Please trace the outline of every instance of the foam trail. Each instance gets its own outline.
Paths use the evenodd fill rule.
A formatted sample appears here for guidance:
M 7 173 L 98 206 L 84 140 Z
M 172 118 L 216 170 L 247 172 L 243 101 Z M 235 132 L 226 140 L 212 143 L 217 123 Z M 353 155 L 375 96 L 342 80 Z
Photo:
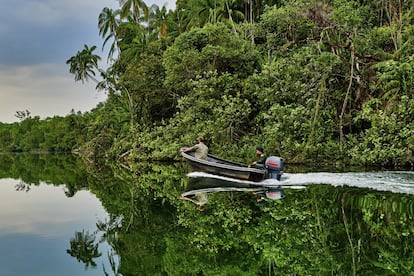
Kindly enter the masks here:
M 193 178 L 199 177 L 214 178 L 232 182 L 241 183 L 251 184 L 256 182 L 241 180 L 232 178 L 216 175 L 203 172 L 192 172 L 186 175 Z
M 239 183 L 244 183 L 261 186 L 279 186 L 283 188 L 287 188 L 298 189 L 308 185 L 321 184 L 325 184 L 335 186 L 346 186 L 364 188 L 368 188 L 380 191 L 388 191 L 396 193 L 414 194 L 414 172 L 410 171 L 382 171 L 380 172 L 357 172 L 335 173 L 322 172 L 304 173 L 287 173 L 283 174 L 281 180 L 268 179 L 258 183 L 249 181 L 238 180 L 234 179 L 201 172 L 193 172 L 187 175 L 190 177 L 203 177 L 216 178 Z
M 391 171 L 384 171 L 382 172 L 359 172 L 337 173 L 318 172 L 316 173 L 288 174 L 284 174 L 281 180 L 282 185 L 288 184 L 289 185 L 301 185 L 322 184 L 326 184 L 334 186 L 345 186 L 374 189 L 380 191 L 388 191 L 396 193 L 414 194 L 414 172 L 401 171 L 397 172 Z

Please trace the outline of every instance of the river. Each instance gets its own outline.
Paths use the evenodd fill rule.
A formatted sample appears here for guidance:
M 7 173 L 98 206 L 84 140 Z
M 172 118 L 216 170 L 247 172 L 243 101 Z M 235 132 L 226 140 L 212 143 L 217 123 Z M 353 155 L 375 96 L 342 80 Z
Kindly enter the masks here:
M 280 182 L 270 181 L 265 185 L 284 192 L 282 197 L 268 197 L 259 202 L 257 196 L 261 187 L 253 187 L 248 183 L 190 171 L 185 163 L 163 164 L 137 164 L 129 170 L 115 165 L 96 168 L 87 167 L 76 157 L 65 155 L 0 155 L 0 275 L 237 275 L 320 275 L 331 274 L 354 275 L 381 275 L 386 274 L 407 275 L 414 271 L 413 249 L 414 235 L 414 173 L 405 171 L 334 172 L 306 172 L 296 173 L 287 166 Z M 190 200 L 181 200 L 184 193 L 209 188 L 204 210 L 200 211 Z

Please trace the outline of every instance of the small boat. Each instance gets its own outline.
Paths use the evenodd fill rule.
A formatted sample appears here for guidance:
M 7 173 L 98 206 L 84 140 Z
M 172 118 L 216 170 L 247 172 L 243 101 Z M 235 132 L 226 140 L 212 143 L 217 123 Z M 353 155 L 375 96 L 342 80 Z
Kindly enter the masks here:
M 267 158 L 264 168 L 256 168 L 248 167 L 247 165 L 223 159 L 210 154 L 208 154 L 207 160 L 196 158 L 195 159 L 194 152 L 181 152 L 181 154 L 194 171 L 199 171 L 213 174 L 237 179 L 258 182 L 270 178 L 280 180 L 280 175 L 282 174 L 283 160 L 279 157 L 272 156 Z

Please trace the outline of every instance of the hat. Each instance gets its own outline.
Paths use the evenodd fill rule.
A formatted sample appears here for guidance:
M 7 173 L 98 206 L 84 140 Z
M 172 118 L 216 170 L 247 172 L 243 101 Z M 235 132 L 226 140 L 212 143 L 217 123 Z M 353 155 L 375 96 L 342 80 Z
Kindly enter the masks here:
M 264 152 L 264 148 L 261 146 L 259 146 L 255 149 L 263 153 Z

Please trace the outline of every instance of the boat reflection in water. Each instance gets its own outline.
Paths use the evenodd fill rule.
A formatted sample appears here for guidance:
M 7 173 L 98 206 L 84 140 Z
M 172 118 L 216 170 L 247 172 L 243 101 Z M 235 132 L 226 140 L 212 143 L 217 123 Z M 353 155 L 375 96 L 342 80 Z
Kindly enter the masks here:
M 235 179 L 228 178 L 200 172 L 193 172 L 188 175 L 189 177 L 185 192 L 181 194 L 181 199 L 190 201 L 197 205 L 200 211 L 204 211 L 204 206 L 208 200 L 208 195 L 212 193 L 223 192 L 247 192 L 255 194 L 258 202 L 264 202 L 265 199 L 276 200 L 284 198 L 285 194 L 282 188 L 278 185 L 260 184 L 248 181 L 239 181 Z

